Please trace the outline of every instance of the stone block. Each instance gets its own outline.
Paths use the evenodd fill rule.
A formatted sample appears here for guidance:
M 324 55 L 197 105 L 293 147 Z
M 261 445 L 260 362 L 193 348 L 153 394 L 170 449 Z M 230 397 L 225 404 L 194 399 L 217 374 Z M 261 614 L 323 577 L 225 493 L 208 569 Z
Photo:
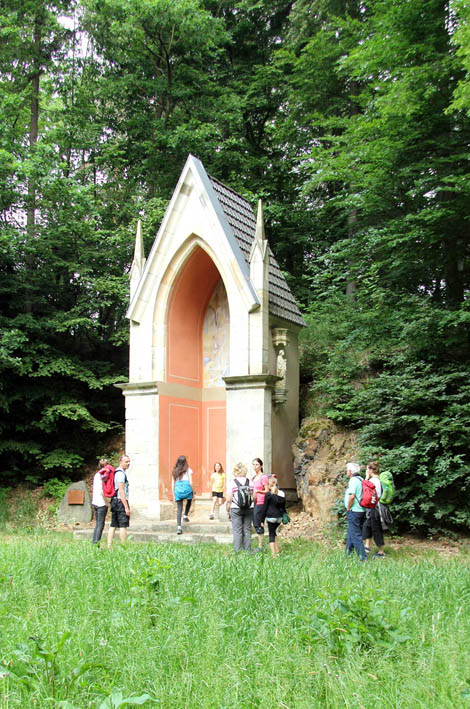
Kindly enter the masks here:
M 92 510 L 90 498 L 88 490 L 84 481 L 80 481 L 70 485 L 67 489 L 58 511 L 58 515 L 59 521 L 66 524 L 87 523 L 91 521 L 92 517 Z M 79 491 L 83 493 L 84 504 L 70 504 L 69 499 L 73 499 L 78 496 L 68 494 L 74 491 Z

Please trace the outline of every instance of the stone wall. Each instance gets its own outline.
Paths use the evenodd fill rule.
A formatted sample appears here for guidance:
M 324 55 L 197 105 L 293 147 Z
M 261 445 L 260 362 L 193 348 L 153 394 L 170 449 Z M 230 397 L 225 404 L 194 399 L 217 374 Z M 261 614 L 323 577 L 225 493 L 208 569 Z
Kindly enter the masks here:
M 335 520 L 332 508 L 336 500 L 343 497 L 346 485 L 345 470 L 347 462 L 356 461 L 359 451 L 356 434 L 341 428 L 328 419 L 322 418 L 308 418 L 303 421 L 299 433 L 293 446 L 294 462 L 297 492 L 305 510 L 313 517 L 319 526 L 323 526 Z

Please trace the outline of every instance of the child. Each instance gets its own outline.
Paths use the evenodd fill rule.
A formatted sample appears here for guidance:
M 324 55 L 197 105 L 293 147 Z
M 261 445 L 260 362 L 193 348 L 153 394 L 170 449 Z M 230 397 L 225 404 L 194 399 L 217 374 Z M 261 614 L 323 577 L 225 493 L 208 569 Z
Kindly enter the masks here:
M 211 476 L 212 496 L 213 500 L 212 509 L 209 515 L 209 519 L 214 520 L 214 513 L 216 504 L 219 508 L 222 504 L 225 485 L 225 474 L 222 466 L 220 462 L 216 462 L 214 465 L 214 471 Z M 220 514 L 220 510 L 218 510 L 218 517 Z

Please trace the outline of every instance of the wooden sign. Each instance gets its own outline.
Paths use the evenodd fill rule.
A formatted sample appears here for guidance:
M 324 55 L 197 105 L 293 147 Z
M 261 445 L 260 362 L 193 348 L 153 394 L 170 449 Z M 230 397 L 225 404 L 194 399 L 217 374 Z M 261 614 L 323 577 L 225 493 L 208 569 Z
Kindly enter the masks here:
M 84 490 L 74 489 L 68 491 L 67 497 L 67 501 L 69 505 L 83 505 L 85 500 L 85 495 Z

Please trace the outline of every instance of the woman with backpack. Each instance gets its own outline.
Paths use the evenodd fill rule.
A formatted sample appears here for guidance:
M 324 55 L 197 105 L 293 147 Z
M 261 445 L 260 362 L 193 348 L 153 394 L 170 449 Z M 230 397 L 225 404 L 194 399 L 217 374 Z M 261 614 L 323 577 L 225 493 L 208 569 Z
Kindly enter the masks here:
M 189 466 L 185 455 L 178 456 L 178 458 L 173 469 L 172 474 L 173 497 L 177 505 L 177 535 L 182 534 L 181 518 L 182 516 L 183 500 L 186 500 L 185 510 L 183 518 L 184 522 L 189 522 L 189 513 L 194 493 L 192 487 L 192 478 L 193 472 Z
M 247 467 L 240 462 L 235 465 L 233 473 L 234 477 L 231 489 L 227 496 L 226 506 L 229 519 L 232 521 L 233 545 L 236 552 L 243 550 L 247 551 L 251 551 L 251 529 L 253 518 L 253 483 L 247 478 Z
M 370 554 L 370 548 L 372 537 L 378 549 L 373 558 L 384 558 L 384 537 L 380 517 L 378 504 L 376 507 L 367 510 L 365 519 L 362 530 L 362 536 L 364 547 L 366 554 Z M 382 485 L 379 476 L 379 465 L 378 461 L 370 461 L 367 466 L 365 478 L 373 483 L 376 490 L 379 501 L 382 494 Z
M 281 495 L 277 483 L 277 479 L 274 475 L 269 477 L 269 491 L 265 495 L 263 504 L 261 507 L 261 517 L 267 521 L 269 534 L 269 541 L 271 552 L 273 558 L 280 552 L 277 535 L 277 530 L 282 521 L 283 516 L 286 512 L 285 501 L 285 496 Z

